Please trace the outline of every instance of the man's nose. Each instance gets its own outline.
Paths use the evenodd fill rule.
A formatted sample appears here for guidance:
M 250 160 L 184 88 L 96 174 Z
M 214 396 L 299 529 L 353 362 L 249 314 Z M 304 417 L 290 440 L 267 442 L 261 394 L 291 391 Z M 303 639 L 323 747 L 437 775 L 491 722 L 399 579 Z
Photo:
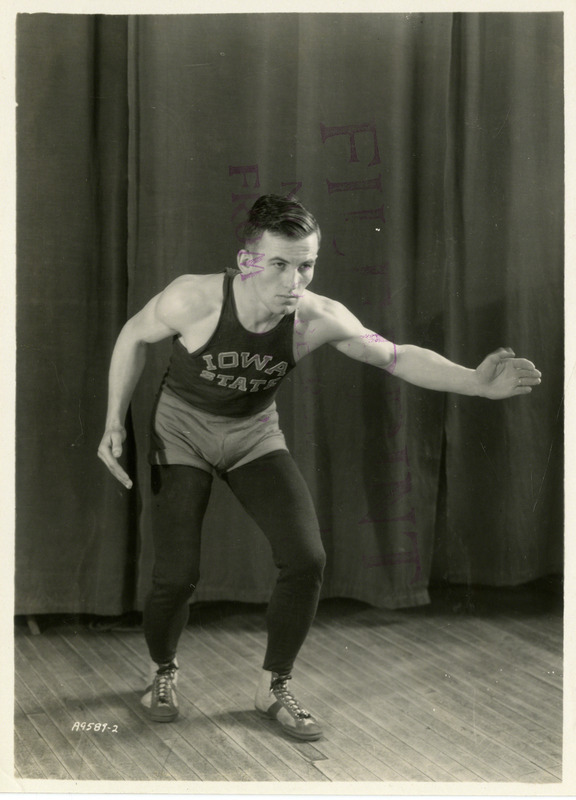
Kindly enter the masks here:
M 295 269 L 288 271 L 286 278 L 286 286 L 291 289 L 295 288 L 299 285 L 300 277 L 300 273 Z

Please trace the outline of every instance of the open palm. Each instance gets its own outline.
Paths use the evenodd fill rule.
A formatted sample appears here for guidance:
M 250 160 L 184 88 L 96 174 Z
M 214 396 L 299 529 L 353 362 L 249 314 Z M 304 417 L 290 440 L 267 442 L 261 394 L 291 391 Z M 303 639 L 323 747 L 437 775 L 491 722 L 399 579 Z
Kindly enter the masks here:
M 516 358 L 514 352 L 509 348 L 501 348 L 486 357 L 476 369 L 476 375 L 484 396 L 493 399 L 501 399 L 530 393 L 533 386 L 540 384 L 541 380 L 541 374 L 529 360 L 522 358 Z

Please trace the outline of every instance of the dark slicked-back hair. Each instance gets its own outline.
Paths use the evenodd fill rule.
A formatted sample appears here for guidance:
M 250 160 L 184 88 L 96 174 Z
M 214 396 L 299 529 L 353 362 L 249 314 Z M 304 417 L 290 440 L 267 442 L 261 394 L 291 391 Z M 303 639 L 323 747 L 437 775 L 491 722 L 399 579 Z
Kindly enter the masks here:
M 249 213 L 243 232 L 244 240 L 248 242 L 258 240 L 266 230 L 273 234 L 293 239 L 302 239 L 316 232 L 320 243 L 321 234 L 319 225 L 313 215 L 305 209 L 301 203 L 294 199 L 290 199 L 274 194 L 266 194 L 256 200 Z

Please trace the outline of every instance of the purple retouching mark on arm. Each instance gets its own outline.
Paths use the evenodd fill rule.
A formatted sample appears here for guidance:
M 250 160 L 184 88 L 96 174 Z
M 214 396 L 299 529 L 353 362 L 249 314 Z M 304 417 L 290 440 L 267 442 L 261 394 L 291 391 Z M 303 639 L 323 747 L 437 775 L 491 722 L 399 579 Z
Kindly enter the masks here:
M 378 343 L 388 341 L 379 334 L 374 332 L 370 332 L 361 336 L 361 338 L 366 339 L 371 342 Z

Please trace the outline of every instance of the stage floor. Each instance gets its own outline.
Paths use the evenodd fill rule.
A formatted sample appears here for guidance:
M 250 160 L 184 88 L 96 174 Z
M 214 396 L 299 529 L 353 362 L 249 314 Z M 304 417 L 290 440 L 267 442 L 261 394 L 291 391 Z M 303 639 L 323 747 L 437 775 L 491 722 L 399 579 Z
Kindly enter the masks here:
M 141 781 L 264 782 L 494 782 L 553 783 L 561 780 L 562 734 L 562 612 L 560 595 L 531 586 L 512 589 L 468 589 L 455 587 L 434 591 L 431 607 L 390 612 L 350 600 L 325 600 L 297 663 L 291 689 L 322 722 L 326 735 L 314 744 L 288 739 L 276 723 L 258 717 L 252 706 L 265 643 L 264 607 L 227 603 L 194 606 L 179 651 L 179 683 L 180 717 L 172 724 L 150 723 L 139 701 L 148 669 L 145 642 L 137 625 L 127 629 L 93 630 L 84 618 L 39 618 L 40 635 L 33 635 L 22 619 L 16 626 L 15 776 L 32 779 Z

